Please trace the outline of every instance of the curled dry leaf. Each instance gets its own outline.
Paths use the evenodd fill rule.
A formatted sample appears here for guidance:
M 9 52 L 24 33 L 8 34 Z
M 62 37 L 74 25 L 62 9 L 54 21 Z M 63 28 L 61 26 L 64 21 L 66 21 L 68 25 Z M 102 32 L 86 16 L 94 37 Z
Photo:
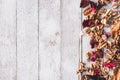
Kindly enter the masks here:
M 115 9 L 119 7 L 119 4 L 116 3 L 112 5 L 113 6 L 111 7 Z
M 120 29 L 120 22 L 118 22 L 118 24 L 117 22 L 111 30 L 110 33 L 112 38 L 116 38 L 114 37 L 117 36 L 118 32 Z

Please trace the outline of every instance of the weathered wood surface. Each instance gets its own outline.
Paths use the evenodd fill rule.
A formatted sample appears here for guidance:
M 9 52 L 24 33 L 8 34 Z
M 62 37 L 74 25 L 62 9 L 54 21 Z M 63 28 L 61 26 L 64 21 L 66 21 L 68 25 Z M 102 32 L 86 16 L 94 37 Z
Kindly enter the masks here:
M 17 80 L 38 80 L 38 1 L 36 0 L 17 0 Z
M 79 0 L 62 0 L 61 3 L 62 8 L 61 9 L 61 80 L 78 80 L 78 78 L 76 74 L 76 68 L 78 67 L 79 59 L 80 46 L 79 45 L 79 39 L 80 25 L 81 19 L 80 17 L 81 15 L 79 7 L 79 2 L 80 4 Z
M 81 45 L 80 47 L 81 40 L 79 37 L 79 33 L 81 29 L 81 9 L 79 8 L 80 2 L 80 0 L 0 0 L 0 80 L 79 80 L 79 78 L 76 73 L 76 71 L 79 66 L 79 62 L 81 59 L 81 49 L 80 51 Z
M 16 57 L 17 59 L 16 54 L 16 0 L 0 0 L 0 80 L 16 80 Z
M 60 70 L 61 54 L 60 47 L 61 49 L 60 43 L 61 45 L 61 34 L 60 17 L 60 0 L 40 0 L 39 3 L 40 6 L 39 11 L 39 74 L 40 80 L 62 80 L 60 79 L 61 75 Z

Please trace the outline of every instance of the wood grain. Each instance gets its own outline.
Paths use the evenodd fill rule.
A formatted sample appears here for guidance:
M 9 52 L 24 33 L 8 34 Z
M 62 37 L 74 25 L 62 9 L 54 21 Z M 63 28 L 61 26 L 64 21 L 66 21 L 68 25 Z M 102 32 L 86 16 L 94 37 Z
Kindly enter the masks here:
M 40 5 L 39 12 L 39 27 L 40 25 L 39 30 L 39 58 L 40 58 L 39 63 L 40 64 L 39 68 L 39 72 L 40 80 L 61 80 L 60 77 L 60 64 L 61 54 L 60 50 L 61 44 L 60 46 L 61 42 L 61 35 L 60 18 L 60 0 L 40 0 L 39 5 Z
M 38 0 L 17 0 L 17 80 L 38 80 Z
M 0 80 L 16 80 L 16 0 L 0 0 Z
M 78 80 L 78 75 L 77 77 L 76 71 L 78 67 L 79 59 L 79 52 L 80 48 L 79 43 L 79 39 L 80 25 L 80 21 L 81 19 L 80 14 L 80 10 L 79 6 L 80 2 L 79 0 L 62 0 L 61 5 L 62 3 L 62 11 L 61 9 L 62 15 L 62 23 L 61 21 L 62 25 L 62 48 L 61 46 L 62 51 L 61 70 L 62 75 L 61 80 Z
M 0 0 L 0 80 L 79 80 L 79 78 L 76 73 L 76 71 L 79 66 L 79 62 L 82 58 L 80 49 L 82 48 L 81 44 L 81 40 L 79 37 L 79 33 L 81 29 L 81 10 L 79 7 L 80 1 L 78 0 Z

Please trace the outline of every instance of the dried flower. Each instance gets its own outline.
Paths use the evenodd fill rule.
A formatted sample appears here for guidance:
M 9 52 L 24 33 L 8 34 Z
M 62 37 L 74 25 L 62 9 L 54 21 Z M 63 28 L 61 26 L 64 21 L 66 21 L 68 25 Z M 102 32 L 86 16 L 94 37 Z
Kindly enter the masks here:
M 91 8 L 92 12 L 95 13 L 96 11 L 96 9 L 95 8 Z
M 96 58 L 95 57 L 91 57 L 91 61 L 94 62 L 95 62 Z
M 91 8 L 92 8 L 96 9 L 97 8 L 97 4 L 95 2 L 91 1 L 90 0 L 90 4 Z
M 113 62 L 106 62 L 105 61 L 104 66 L 110 68 L 116 67 L 116 64 Z
M 91 39 L 90 42 L 91 48 L 93 48 L 98 45 L 98 42 L 93 39 Z
M 81 0 L 80 8 L 81 7 L 82 8 L 86 8 L 84 7 L 88 6 L 90 1 L 88 0 Z
M 94 71 L 95 74 L 99 74 L 100 71 L 97 69 L 95 70 Z
M 98 50 L 97 52 L 96 50 L 97 57 L 99 58 L 103 58 L 103 54 L 102 50 Z
M 91 19 L 87 19 L 89 20 L 84 20 L 82 24 L 83 26 L 83 28 L 88 27 L 90 27 L 93 23 Z

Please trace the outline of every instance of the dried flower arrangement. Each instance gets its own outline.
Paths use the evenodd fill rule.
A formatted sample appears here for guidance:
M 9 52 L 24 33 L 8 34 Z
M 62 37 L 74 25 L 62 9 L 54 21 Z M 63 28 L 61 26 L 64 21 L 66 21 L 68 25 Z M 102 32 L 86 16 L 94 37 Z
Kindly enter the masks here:
M 120 16 L 119 11 L 112 10 L 119 7 L 120 5 L 120 0 L 98 0 L 98 2 L 94 2 L 90 0 L 82 0 L 80 6 L 81 8 L 85 8 L 85 10 L 83 12 L 84 16 L 86 17 L 85 20 L 83 20 L 82 24 L 83 28 L 90 38 L 90 44 L 92 49 L 93 47 L 94 51 L 88 51 L 88 53 L 86 54 L 88 62 L 93 62 L 90 67 L 87 67 L 85 63 L 83 62 L 80 63 L 80 69 L 78 69 L 77 74 L 82 74 L 81 80 L 120 80 Z M 114 3 L 112 6 L 113 9 L 107 9 L 103 7 L 111 3 L 114 2 Z M 110 32 L 105 32 L 107 31 L 103 28 L 109 28 L 111 29 Z M 111 75 L 109 74 L 111 70 L 112 72 L 113 70 L 113 74 Z

